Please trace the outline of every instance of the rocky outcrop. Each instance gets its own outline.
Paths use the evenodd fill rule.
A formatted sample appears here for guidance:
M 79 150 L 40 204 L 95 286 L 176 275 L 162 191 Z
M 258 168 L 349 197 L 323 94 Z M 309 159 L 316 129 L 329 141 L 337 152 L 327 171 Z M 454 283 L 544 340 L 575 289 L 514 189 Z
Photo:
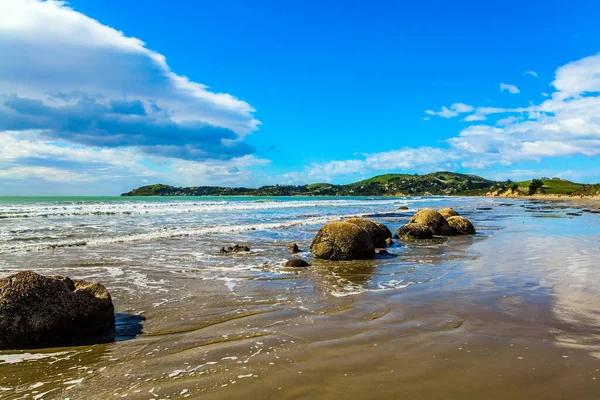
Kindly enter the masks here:
M 434 235 L 433 231 L 427 226 L 421 224 L 413 223 L 408 223 L 400 228 L 396 233 L 395 237 L 402 240 L 409 240 L 407 241 L 415 240 L 432 239 Z
M 471 235 L 477 233 L 473 225 L 468 219 L 461 216 L 452 216 L 447 219 L 448 223 L 453 230 L 453 234 L 460 235 Z
M 419 211 L 411 218 L 407 224 L 402 227 L 396 232 L 395 237 L 404 240 L 415 240 L 430 239 L 436 236 L 443 236 L 466 235 L 475 234 L 475 229 L 469 220 L 461 216 L 452 208 L 444 208 L 438 212 L 431 209 L 424 209 Z
M 331 222 L 321 227 L 317 234 L 314 238 L 311 247 L 311 253 L 313 257 L 317 259 L 335 260 L 348 260 L 373 259 L 375 254 L 375 247 L 369 233 L 358 225 L 348 222 Z
M 284 265 L 285 267 L 292 268 L 300 268 L 309 267 L 310 265 L 309 263 L 304 260 L 295 258 L 294 259 L 288 260 Z
M 432 209 L 422 209 L 413 216 L 409 221 L 409 223 L 413 223 L 425 226 L 429 228 L 434 235 L 448 236 L 453 234 L 452 230 L 445 218 L 438 212 Z
M 74 344 L 101 335 L 105 335 L 113 331 L 115 326 L 114 309 L 110 294 L 103 285 L 95 282 L 72 280 L 67 277 L 46 277 L 30 271 L 23 271 L 0 280 L 0 349 L 33 348 L 65 344 Z
M 384 225 L 380 223 L 361 218 L 351 218 L 344 221 L 346 222 L 354 224 L 367 231 L 371 237 L 373 244 L 376 248 L 383 248 L 387 247 L 387 239 L 392 239 L 392 234 L 388 228 Z

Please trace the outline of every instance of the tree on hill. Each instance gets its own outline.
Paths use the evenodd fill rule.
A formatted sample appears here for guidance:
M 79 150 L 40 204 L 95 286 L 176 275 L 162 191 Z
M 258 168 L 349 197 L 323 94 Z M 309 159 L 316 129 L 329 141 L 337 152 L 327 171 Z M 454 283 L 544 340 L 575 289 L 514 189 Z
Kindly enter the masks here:
M 543 192 L 543 181 L 539 179 L 534 179 L 530 182 L 529 187 L 529 195 L 533 195 L 537 193 L 538 191 Z

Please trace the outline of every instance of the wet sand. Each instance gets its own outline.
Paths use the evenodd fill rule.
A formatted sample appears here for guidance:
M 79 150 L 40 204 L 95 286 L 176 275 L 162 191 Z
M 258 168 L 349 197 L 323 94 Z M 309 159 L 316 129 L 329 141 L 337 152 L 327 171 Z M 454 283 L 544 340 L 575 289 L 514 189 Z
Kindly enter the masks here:
M 411 399 L 597 399 L 600 394 L 600 243 L 600 219 L 597 214 L 568 215 L 579 211 L 549 203 L 514 200 L 503 206 L 504 199 L 495 199 L 492 210 L 471 211 L 482 232 L 474 238 L 458 237 L 432 244 L 415 244 L 390 249 L 400 255 L 396 259 L 349 263 L 315 262 L 312 268 L 267 278 L 250 276 L 246 284 L 254 295 L 246 296 L 242 282 L 233 298 L 220 281 L 199 280 L 182 272 L 156 271 L 153 281 L 167 280 L 174 291 L 139 296 L 115 289 L 118 312 L 143 316 L 143 333 L 132 339 L 110 344 L 43 350 L 54 355 L 37 361 L 0 364 L 0 397 L 9 398 L 46 394 L 43 398 L 99 399 L 114 398 L 297 399 L 301 398 L 342 399 L 404 398 Z M 413 263 L 413 269 L 394 270 L 393 274 L 413 274 L 424 282 L 400 288 L 351 294 L 352 285 L 344 287 L 348 295 L 339 294 L 340 279 L 359 288 L 385 272 L 387 263 Z M 389 218 L 388 227 L 402 222 L 403 216 Z M 264 247 L 268 253 L 277 251 L 283 257 L 285 249 Z

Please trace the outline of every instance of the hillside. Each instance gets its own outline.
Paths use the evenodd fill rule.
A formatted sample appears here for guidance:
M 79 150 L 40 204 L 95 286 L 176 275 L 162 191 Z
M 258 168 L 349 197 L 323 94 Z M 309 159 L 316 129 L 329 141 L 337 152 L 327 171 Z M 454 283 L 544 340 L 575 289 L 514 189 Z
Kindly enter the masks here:
M 297 195 L 314 196 L 318 195 L 327 196 L 375 196 L 398 195 L 448 195 L 471 194 L 483 194 L 491 190 L 497 190 L 503 187 L 504 183 L 488 180 L 477 176 L 446 172 L 437 172 L 425 175 L 395 174 L 385 174 L 361 181 L 345 185 L 336 185 L 325 183 L 318 183 L 307 185 L 283 185 L 265 186 L 257 189 L 243 188 L 232 188 L 212 186 L 202 186 L 183 188 L 160 184 L 144 186 L 123 194 L 123 196 L 215 196 L 238 195 L 269 196 L 290 196 Z
M 396 174 L 384 174 L 346 185 L 335 185 L 327 183 L 318 183 L 307 185 L 281 185 L 265 186 L 256 189 L 241 187 L 237 188 L 213 186 L 202 186 L 182 188 L 161 184 L 142 186 L 121 196 L 233 196 L 237 195 L 260 196 L 383 196 L 438 195 L 529 195 L 532 180 L 517 182 L 506 181 L 502 182 L 490 180 L 474 175 L 446 172 L 436 172 L 424 175 Z M 555 195 L 600 195 L 600 184 L 593 185 L 576 183 L 558 178 L 543 178 L 533 180 L 535 193 Z
M 570 195 L 591 196 L 600 195 L 600 184 L 582 184 L 557 178 L 542 178 L 538 180 L 542 183 L 541 189 L 538 189 L 537 192 L 542 194 L 559 195 Z M 528 181 L 516 182 L 513 184 L 518 186 L 518 191 L 524 194 L 531 194 L 529 189 L 532 182 L 532 180 L 526 180 Z

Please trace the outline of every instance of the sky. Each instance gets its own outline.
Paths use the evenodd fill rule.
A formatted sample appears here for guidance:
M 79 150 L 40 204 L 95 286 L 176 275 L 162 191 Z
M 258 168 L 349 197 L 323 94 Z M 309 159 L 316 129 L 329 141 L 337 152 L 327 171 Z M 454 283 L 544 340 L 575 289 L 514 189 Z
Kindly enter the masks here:
M 425 173 L 443 170 L 470 173 L 498 180 L 556 176 L 581 182 L 600 182 L 600 16 L 600 2 L 589 0 L 417 2 L 379 1 L 201 1 L 73 0 L 69 2 L 29 0 L 0 0 L 0 195 L 116 195 L 142 185 L 162 183 L 180 186 L 218 185 L 256 187 L 269 184 L 348 183 L 383 173 Z

